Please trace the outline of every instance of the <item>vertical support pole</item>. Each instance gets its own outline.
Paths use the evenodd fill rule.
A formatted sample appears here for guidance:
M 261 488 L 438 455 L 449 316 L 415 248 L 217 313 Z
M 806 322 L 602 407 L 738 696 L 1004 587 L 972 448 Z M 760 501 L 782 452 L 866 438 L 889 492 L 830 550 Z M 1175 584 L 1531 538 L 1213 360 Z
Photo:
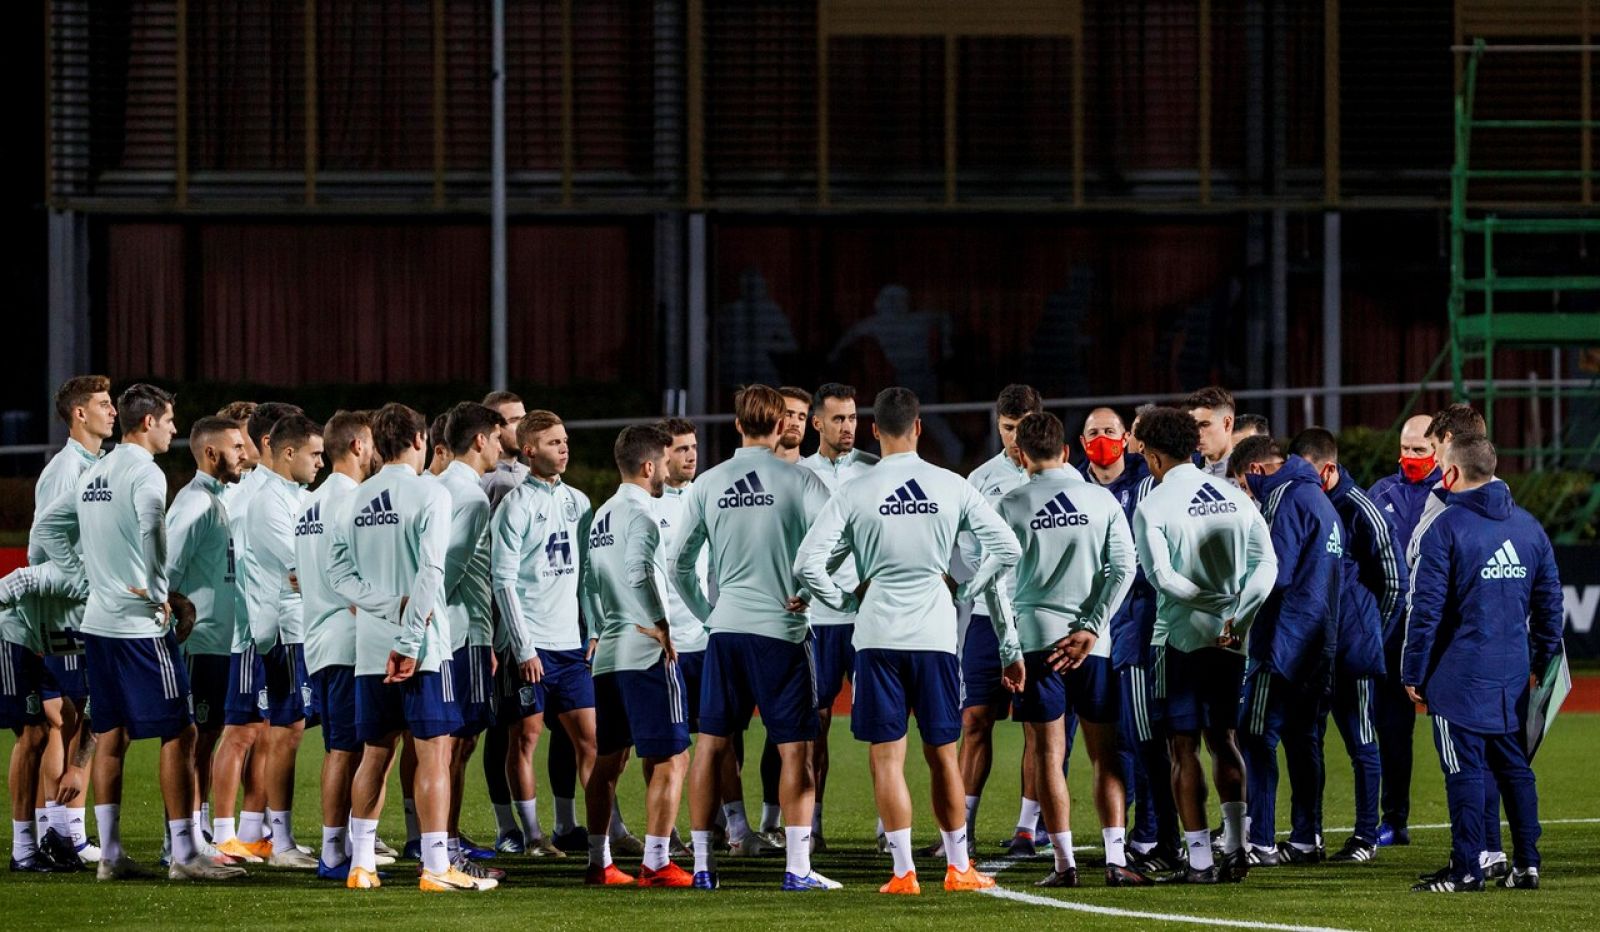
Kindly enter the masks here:
M 304 81 L 305 185 L 304 202 L 306 206 L 315 206 L 316 200 L 318 149 L 317 76 L 317 37 L 316 0 L 306 0 L 304 20 Z
M 54 142 L 53 125 L 54 103 L 54 33 L 53 26 L 54 4 L 51 0 L 45 0 L 44 21 L 44 52 L 43 56 L 44 76 L 43 138 L 44 144 L 44 197 L 47 205 L 52 205 L 57 201 L 54 185 Z
M 1340 135 L 1341 118 L 1340 107 L 1340 37 L 1338 0 L 1324 0 L 1324 139 L 1325 202 L 1331 206 L 1336 206 L 1341 198 L 1340 183 L 1341 166 L 1340 161 L 1341 140 Z
M 687 72 L 686 103 L 686 157 L 687 162 L 686 199 L 690 209 L 700 209 L 704 204 L 704 102 L 703 93 L 704 41 L 703 0 L 688 0 L 686 23 Z
M 493 389 L 504 390 L 508 383 L 507 243 L 506 216 L 505 43 L 505 0 L 492 0 L 491 192 L 490 196 L 491 224 L 490 361 L 489 380 Z
M 177 208 L 182 209 L 188 207 L 189 163 L 188 84 L 188 0 L 175 0 L 175 124 L 174 128 L 175 162 L 175 180 L 174 195 Z
M 433 94 L 432 109 L 433 131 L 433 207 L 441 210 L 445 205 L 446 131 L 446 31 L 445 0 L 433 0 L 432 22 L 433 44 Z
M 830 84 L 828 47 L 829 43 L 828 6 L 827 0 L 818 0 L 817 53 L 817 169 L 818 203 L 820 207 L 829 207 L 831 202 L 829 186 L 829 92 Z
M 702 211 L 688 214 L 687 257 L 687 292 L 688 410 L 695 415 L 707 413 L 709 409 L 709 374 L 708 345 L 710 338 L 707 283 L 707 217 Z
M 1323 403 L 1322 426 L 1336 434 L 1341 428 L 1342 416 L 1342 263 L 1342 220 L 1339 211 L 1327 211 L 1323 218 L 1323 317 L 1322 321 L 1323 341 Z
M 48 280 L 48 391 L 52 392 L 68 378 L 89 371 L 91 352 L 89 281 L 89 244 L 87 216 L 82 212 L 67 210 L 51 210 L 48 214 L 49 259 Z M 63 443 L 66 438 L 66 425 L 57 418 L 49 417 L 50 436 L 52 443 Z
M 1288 258 L 1287 253 L 1287 212 L 1281 209 L 1272 212 L 1271 252 L 1271 295 L 1269 341 L 1271 389 L 1281 390 L 1287 387 L 1288 378 L 1287 365 L 1288 326 L 1287 299 Z M 1287 432 L 1288 422 L 1288 403 L 1286 397 L 1280 395 L 1272 398 L 1270 422 L 1276 430 Z
M 1081 3 L 1077 11 L 1077 21 L 1073 37 L 1071 118 L 1072 122 L 1072 197 L 1074 207 L 1081 208 L 1084 202 L 1084 134 L 1085 130 L 1084 77 L 1084 46 Z
M 574 106 L 575 87 L 573 45 L 573 0 L 562 0 L 561 9 L 561 201 L 563 206 L 571 206 L 573 202 L 573 181 L 575 157 L 575 129 Z
M 1212 146 L 1211 133 L 1212 111 L 1212 68 L 1211 53 L 1212 39 L 1211 0 L 1199 0 L 1198 11 L 1198 128 L 1198 181 L 1199 199 L 1202 205 L 1209 205 L 1211 201 L 1211 176 Z
M 1581 86 L 1580 99 L 1582 127 L 1581 131 L 1581 166 L 1583 173 L 1581 180 L 1581 203 L 1586 206 L 1592 205 L 1592 132 L 1589 124 L 1592 118 L 1592 55 L 1590 49 L 1592 24 L 1591 17 L 1591 2 L 1585 0 L 1582 7 L 1582 38 L 1583 50 L 1580 54 L 1580 76 Z
M 957 131 L 958 109 L 958 64 L 959 40 L 955 33 L 945 35 L 944 54 L 944 117 L 945 121 L 944 134 L 944 201 L 947 206 L 954 205 L 956 199 L 958 146 Z

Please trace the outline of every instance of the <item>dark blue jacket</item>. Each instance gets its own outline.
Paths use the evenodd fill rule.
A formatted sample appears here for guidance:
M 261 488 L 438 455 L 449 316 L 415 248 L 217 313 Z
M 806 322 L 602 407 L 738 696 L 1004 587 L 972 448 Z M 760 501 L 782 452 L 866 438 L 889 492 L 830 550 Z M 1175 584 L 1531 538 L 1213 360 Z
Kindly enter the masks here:
M 1382 676 L 1386 670 L 1384 645 L 1392 642 L 1396 650 L 1388 656 L 1398 657 L 1398 646 L 1404 635 L 1401 620 L 1409 576 L 1393 522 L 1353 480 L 1347 470 L 1339 468 L 1340 481 L 1328 495 L 1341 521 L 1345 553 L 1343 574 L 1347 582 L 1342 592 L 1339 662 L 1339 672 L 1355 676 Z M 1370 597 L 1354 596 L 1352 585 L 1365 591 Z
M 1274 589 L 1248 632 L 1248 653 L 1254 667 L 1264 666 L 1310 693 L 1320 695 L 1330 687 L 1337 647 L 1343 542 L 1339 518 L 1323 489 L 1318 473 L 1301 457 L 1291 456 L 1273 476 L 1246 476 L 1251 493 L 1262 506 L 1277 558 L 1278 573 Z
M 1411 483 L 1399 469 L 1393 474 L 1380 479 L 1368 490 L 1368 496 L 1383 511 L 1392 517 L 1396 528 L 1402 558 L 1409 545 L 1411 537 L 1422 514 L 1427 494 L 1442 477 L 1441 470 L 1436 467 L 1421 483 Z
M 1111 619 L 1112 651 L 1111 659 L 1115 670 L 1140 665 L 1153 657 L 1151 642 L 1154 630 L 1156 605 L 1154 591 L 1145 578 L 1141 567 L 1136 569 L 1135 580 L 1123 604 Z M 1117 479 L 1103 487 L 1117 499 L 1131 525 L 1134 512 L 1154 483 L 1144 459 L 1140 454 L 1129 453 L 1124 456 L 1124 470 Z M 1078 469 L 1086 481 L 1099 485 L 1086 460 Z
M 1531 670 L 1541 670 L 1560 649 L 1564 599 L 1550 541 L 1538 521 L 1514 503 L 1507 485 L 1497 481 L 1477 489 L 1449 496 L 1446 508 L 1429 527 L 1413 578 L 1403 656 L 1402 680 L 1423 695 L 1431 713 L 1468 730 L 1486 734 L 1507 734 L 1519 730 Z

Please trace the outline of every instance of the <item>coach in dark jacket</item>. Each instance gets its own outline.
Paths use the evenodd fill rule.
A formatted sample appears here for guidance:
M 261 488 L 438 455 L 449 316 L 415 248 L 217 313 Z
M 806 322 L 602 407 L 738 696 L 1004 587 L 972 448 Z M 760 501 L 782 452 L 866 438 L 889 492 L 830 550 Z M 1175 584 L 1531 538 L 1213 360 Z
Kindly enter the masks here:
M 1496 457 L 1492 444 L 1480 433 L 1454 436 L 1443 467 L 1443 479 L 1450 491 L 1446 507 L 1428 529 L 1412 583 L 1411 606 L 1403 651 L 1402 678 L 1413 699 L 1427 704 L 1444 774 L 1452 826 L 1452 855 L 1449 869 L 1413 889 L 1446 892 L 1482 889 L 1483 779 L 1492 776 L 1500 790 L 1513 837 L 1515 866 L 1503 883 L 1509 887 L 1537 887 L 1539 825 L 1535 781 L 1520 736 L 1527 710 L 1531 670 L 1543 670 L 1560 649 L 1563 596 L 1550 541 L 1537 521 L 1513 503 L 1506 484 L 1494 480 Z

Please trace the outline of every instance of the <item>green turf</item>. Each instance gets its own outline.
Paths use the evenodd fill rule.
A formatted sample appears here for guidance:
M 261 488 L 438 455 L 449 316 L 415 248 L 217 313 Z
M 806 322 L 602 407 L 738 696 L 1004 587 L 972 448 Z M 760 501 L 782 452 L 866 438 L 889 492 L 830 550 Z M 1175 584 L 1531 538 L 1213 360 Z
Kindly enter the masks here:
M 400 862 L 383 890 L 360 894 L 292 872 L 255 868 L 247 881 L 225 887 L 188 886 L 159 881 L 100 886 L 91 875 L 6 877 L 0 899 L 0 929 L 64 929 L 85 926 L 198 926 L 220 929 L 391 927 L 584 929 L 655 928 L 1006 928 L 1015 923 L 1118 929 L 1181 927 L 1147 918 L 1084 913 L 941 890 L 942 863 L 921 863 L 925 891 L 920 898 L 878 896 L 876 889 L 889 875 L 889 862 L 872 847 L 873 814 L 863 748 L 836 728 L 825 830 L 834 852 L 817 858 L 817 869 L 847 884 L 843 892 L 797 896 L 779 893 L 782 860 L 720 861 L 725 889 L 713 895 L 686 890 L 588 889 L 581 885 L 582 860 L 498 859 L 512 874 L 501 889 L 484 894 L 427 897 L 416 890 L 412 864 Z M 1543 840 L 1545 888 L 1535 893 L 1497 889 L 1482 895 L 1421 895 L 1406 891 L 1415 874 L 1444 863 L 1449 842 L 1446 829 L 1415 829 L 1412 847 L 1384 849 L 1372 864 L 1257 869 L 1243 886 L 1106 890 L 1093 870 L 1084 871 L 1088 886 L 1074 891 L 1034 891 L 1031 884 L 1050 867 L 1046 860 L 1014 864 L 998 874 L 1002 887 L 1077 904 L 1218 919 L 1359 929 L 1594 929 L 1600 910 L 1600 824 L 1547 824 Z M 1600 715 L 1564 717 L 1537 759 L 1543 817 L 1549 820 L 1600 818 L 1593 795 Z M 162 824 L 153 778 L 155 745 L 141 741 L 130 757 L 123 825 L 131 853 L 147 862 L 156 856 Z M 980 814 L 980 852 L 994 858 L 1016 815 L 1018 729 L 1001 724 L 996 770 Z M 1418 729 L 1414 824 L 1445 822 L 1441 775 L 1424 727 Z M 302 752 L 296 825 L 302 843 L 318 842 L 315 780 L 321 746 L 314 733 Z M 1329 829 L 1350 825 L 1350 772 L 1336 736 L 1330 742 L 1326 810 Z M 1089 803 L 1086 760 L 1080 747 L 1072 765 L 1078 843 L 1099 842 L 1098 826 Z M 480 841 L 492 838 L 493 823 L 480 778 L 470 780 L 465 830 Z M 926 774 L 919 761 L 911 768 L 919 845 L 933 836 L 926 799 Z M 642 830 L 641 777 L 632 766 L 624 777 L 623 805 L 636 830 Z M 380 833 L 398 846 L 403 832 L 396 790 Z M 1287 787 L 1279 806 L 1280 827 L 1287 826 Z M 1344 833 L 1329 832 L 1330 849 L 1342 844 Z M 752 773 L 747 797 L 760 795 Z M 550 817 L 547 797 L 541 803 L 547 827 Z

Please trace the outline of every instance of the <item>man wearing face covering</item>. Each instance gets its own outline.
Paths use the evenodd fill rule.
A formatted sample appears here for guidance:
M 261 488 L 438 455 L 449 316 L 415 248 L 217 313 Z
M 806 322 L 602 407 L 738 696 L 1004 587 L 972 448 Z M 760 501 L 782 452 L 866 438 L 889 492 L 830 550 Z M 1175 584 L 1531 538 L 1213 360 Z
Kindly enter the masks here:
M 1325 855 L 1320 834 L 1323 769 L 1320 735 L 1336 656 L 1343 538 L 1337 513 L 1325 494 L 1320 476 L 1302 457 L 1285 458 L 1272 438 L 1251 436 L 1233 450 L 1229 472 L 1262 509 L 1277 558 L 1277 581 L 1250 631 L 1239 737 L 1246 764 L 1250 862 L 1258 866 L 1321 861 Z M 1275 835 L 1275 804 L 1278 779 L 1277 746 L 1284 743 L 1293 798 L 1292 830 L 1287 843 L 1278 846 Z

